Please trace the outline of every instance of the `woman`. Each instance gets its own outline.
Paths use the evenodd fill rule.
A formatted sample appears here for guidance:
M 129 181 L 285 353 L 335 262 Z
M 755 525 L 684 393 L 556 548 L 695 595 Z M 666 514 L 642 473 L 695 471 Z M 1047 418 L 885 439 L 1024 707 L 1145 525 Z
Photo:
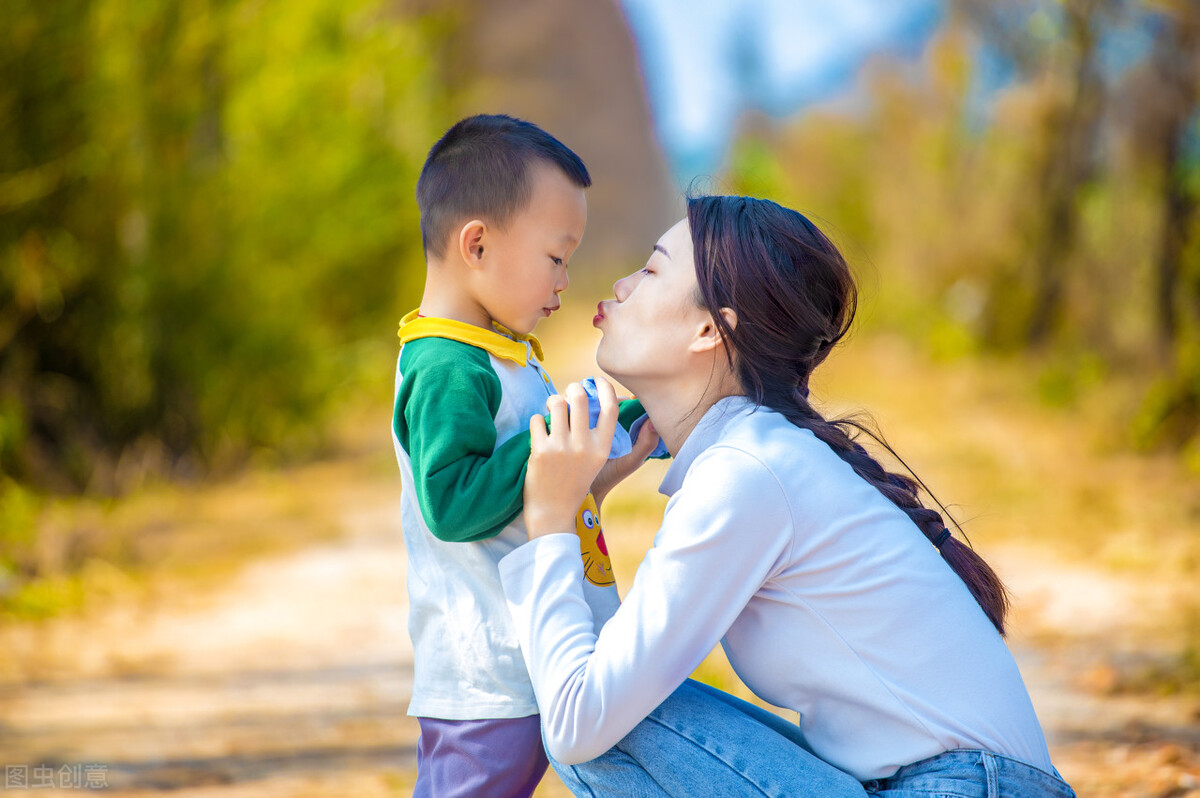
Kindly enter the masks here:
M 644 269 L 615 284 L 615 300 L 601 302 L 595 323 L 603 333 L 597 363 L 637 394 L 674 459 L 660 490 L 670 497 L 663 523 L 620 609 L 597 636 L 583 594 L 574 513 L 605 460 L 616 412 L 611 385 L 600 385 L 602 410 L 596 430 L 570 421 L 586 417 L 586 397 L 577 385 L 550 405 L 551 434 L 539 417 L 531 420 L 533 447 L 526 483 L 525 515 L 530 541 L 501 561 L 502 579 L 543 717 L 543 735 L 557 771 L 576 793 L 592 795 L 700 795 L 1073 796 L 1054 769 L 1021 676 L 1001 637 L 1006 607 L 1004 588 L 988 566 L 949 532 L 938 513 L 921 505 L 914 480 L 887 472 L 847 434 L 848 423 L 827 421 L 808 403 L 808 378 L 850 327 L 857 300 L 848 266 L 828 239 L 802 215 L 767 201 L 736 196 L 690 199 L 687 217 L 661 237 Z M 766 701 L 799 712 L 798 726 L 686 678 L 719 639 L 743 682 Z M 634 460 L 655 444 L 651 432 L 638 438 Z

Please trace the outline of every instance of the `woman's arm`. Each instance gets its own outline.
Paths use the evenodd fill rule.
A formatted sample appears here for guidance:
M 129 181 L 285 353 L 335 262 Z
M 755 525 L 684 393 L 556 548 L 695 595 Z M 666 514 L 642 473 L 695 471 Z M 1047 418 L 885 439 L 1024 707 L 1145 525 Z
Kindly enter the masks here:
M 577 540 L 572 536 L 550 534 L 521 547 L 500 561 L 500 574 L 539 704 L 549 753 L 563 763 L 587 761 L 614 745 L 689 676 L 720 639 L 791 548 L 791 516 L 784 493 L 771 472 L 755 458 L 743 451 L 717 446 L 697 457 L 680 491 L 671 499 L 653 547 L 647 554 L 622 605 L 597 637 L 593 632 L 591 613 L 584 599 Z M 527 512 L 531 501 L 527 479 Z

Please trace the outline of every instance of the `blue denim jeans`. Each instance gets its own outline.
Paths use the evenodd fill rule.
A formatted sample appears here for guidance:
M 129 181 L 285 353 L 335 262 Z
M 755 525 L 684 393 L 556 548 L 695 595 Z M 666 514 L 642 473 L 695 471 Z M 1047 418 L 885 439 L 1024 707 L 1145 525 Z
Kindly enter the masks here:
M 868 797 L 897 798 L 1024 798 L 1031 796 L 1074 798 L 1074 794 L 1061 779 L 1009 758 L 978 751 L 953 751 L 902 768 L 890 779 L 862 783 L 816 756 L 809 750 L 797 725 L 716 689 L 689 679 L 614 747 L 594 760 L 567 766 L 550 758 L 551 766 L 575 795 L 596 797 L 661 796 L 810 796 L 814 798 Z
M 889 778 L 865 783 L 868 795 L 885 798 L 1001 798 L 1075 798 L 1075 793 L 1056 772 L 1052 774 L 1015 759 L 990 752 L 964 749 L 950 751 L 903 767 Z

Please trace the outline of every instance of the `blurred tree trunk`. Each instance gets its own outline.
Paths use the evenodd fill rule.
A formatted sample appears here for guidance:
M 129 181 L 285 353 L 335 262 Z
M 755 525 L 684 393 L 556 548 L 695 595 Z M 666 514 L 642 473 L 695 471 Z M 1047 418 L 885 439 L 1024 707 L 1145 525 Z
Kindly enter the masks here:
M 1064 48 L 1070 53 L 1072 78 L 1069 99 L 1051 114 L 1046 131 L 1048 142 L 1040 180 L 1044 212 L 1043 223 L 1033 254 L 1035 293 L 1027 334 L 1028 344 L 1042 346 L 1051 336 L 1061 313 L 1068 260 L 1074 244 L 1077 221 L 1077 194 L 1089 175 L 1092 154 L 1101 117 L 1102 87 L 1096 64 L 1096 31 L 1094 27 L 1100 0 L 1076 0 L 1065 3 L 1067 41 Z
M 105 269 L 120 258 L 115 219 L 125 201 L 124 185 L 102 172 L 103 151 L 94 145 L 93 96 L 89 94 L 97 56 L 90 34 L 90 6 L 83 0 L 46 4 L 25 0 L 7 3 L 0 41 L 0 219 L 0 484 L 6 476 L 31 477 L 66 491 L 88 479 L 83 454 L 96 440 L 93 409 L 102 401 L 76 378 L 90 367 L 72 346 L 76 309 L 92 286 L 105 281 Z
M 1164 444 L 1182 449 L 1195 468 L 1200 468 L 1200 267 L 1189 234 L 1196 222 L 1196 156 L 1188 151 L 1200 104 L 1197 85 L 1200 77 L 1200 10 L 1194 2 L 1178 2 L 1167 6 L 1156 38 L 1151 72 L 1161 98 L 1155 116 L 1149 123 L 1146 149 L 1161 185 L 1162 224 L 1159 235 L 1156 269 L 1156 326 L 1160 357 L 1169 364 L 1169 374 L 1148 391 L 1138 432 L 1142 445 Z
M 1198 109 L 1197 85 L 1200 79 L 1200 12 L 1195 5 L 1181 4 L 1171 20 L 1160 29 L 1154 51 L 1154 71 L 1167 101 L 1162 104 L 1163 117 L 1158 128 L 1157 148 L 1163 188 L 1163 216 L 1157 261 L 1156 311 L 1157 329 L 1161 352 L 1172 352 L 1180 330 L 1178 299 L 1183 273 L 1183 262 L 1188 230 L 1197 203 L 1189 187 L 1183 155 L 1184 142 Z M 1200 293 L 1189 302 L 1200 311 Z
M 1004 4 L 985 0 L 955 0 L 955 4 L 990 43 L 1010 59 L 1024 83 L 1035 84 L 1050 79 L 1043 87 L 1048 99 L 1035 155 L 1029 165 L 1033 188 L 1027 198 L 1030 242 L 1026 273 L 1031 284 L 997 305 L 989 314 L 1006 319 L 989 321 L 1000 344 L 1042 346 L 1049 342 L 1062 318 L 1070 257 L 1077 244 L 1079 191 L 1092 174 L 1098 135 L 1101 127 L 1105 90 L 1099 71 L 1098 39 L 1123 11 L 1122 0 L 1060 0 L 1051 7 L 1037 0 L 1012 0 Z

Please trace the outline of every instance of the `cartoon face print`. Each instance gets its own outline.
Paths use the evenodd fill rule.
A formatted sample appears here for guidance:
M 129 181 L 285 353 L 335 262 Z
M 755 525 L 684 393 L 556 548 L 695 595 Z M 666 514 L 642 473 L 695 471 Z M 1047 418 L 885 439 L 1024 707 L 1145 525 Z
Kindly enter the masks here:
M 598 586 L 610 586 L 615 584 L 615 576 L 613 572 L 606 544 L 604 540 L 597 507 L 594 499 L 589 492 L 576 517 L 576 532 L 580 539 L 581 554 L 584 566 L 585 578 L 591 583 Z

